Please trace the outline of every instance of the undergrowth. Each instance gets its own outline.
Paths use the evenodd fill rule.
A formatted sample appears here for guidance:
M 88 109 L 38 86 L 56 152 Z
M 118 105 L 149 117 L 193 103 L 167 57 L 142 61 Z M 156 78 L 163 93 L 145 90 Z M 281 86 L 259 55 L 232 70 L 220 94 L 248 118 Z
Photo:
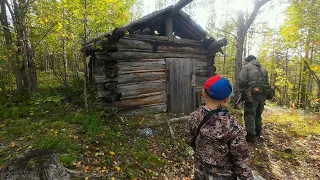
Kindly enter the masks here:
M 305 136 L 307 137 L 313 135 L 320 135 L 320 124 L 319 115 L 308 113 L 295 109 L 287 109 L 276 107 L 271 107 L 273 108 L 277 108 L 277 110 L 276 111 L 272 111 L 272 113 L 267 113 L 269 112 L 264 113 L 264 122 L 268 123 L 268 122 L 276 124 L 277 126 L 281 126 L 283 130 L 285 130 L 289 133 L 294 136 Z

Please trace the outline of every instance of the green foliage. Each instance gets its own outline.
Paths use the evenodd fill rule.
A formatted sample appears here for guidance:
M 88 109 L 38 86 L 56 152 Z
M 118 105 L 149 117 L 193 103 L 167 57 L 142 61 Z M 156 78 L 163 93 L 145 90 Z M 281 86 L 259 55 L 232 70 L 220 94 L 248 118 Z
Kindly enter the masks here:
M 140 164 L 142 169 L 154 166 L 157 167 L 161 166 L 165 163 L 162 162 L 160 158 L 154 155 L 150 152 L 146 151 L 141 151 L 143 152 L 137 152 L 136 155 L 138 158 L 138 160 L 142 163 Z
M 102 132 L 103 131 L 102 126 L 102 124 L 98 116 L 93 115 L 93 116 L 90 115 L 89 117 L 88 115 L 83 124 L 83 127 L 86 133 L 88 133 L 88 135 L 93 134 L 98 134 Z
M 73 164 L 77 159 L 78 158 L 77 155 L 73 154 L 62 154 L 59 156 L 60 160 L 64 166 L 69 167 L 69 168 L 72 167 Z
M 56 132 L 51 132 L 47 135 L 42 138 L 35 146 L 36 148 L 43 149 L 50 149 L 55 150 L 59 152 L 63 152 L 70 153 L 77 152 L 81 151 L 81 146 L 78 144 L 74 142 L 68 137 L 67 133 L 61 132 L 61 133 L 54 131 Z
M 283 128 L 289 130 L 288 132 L 292 134 L 290 135 L 295 135 L 307 137 L 307 136 L 316 134 L 320 135 L 320 123 L 317 118 L 319 117 L 317 115 L 307 114 L 303 114 L 297 110 L 291 110 L 291 112 L 288 110 L 284 109 L 280 109 L 275 113 L 270 114 L 266 120 L 266 122 L 271 122 L 275 123 L 280 126 L 285 127 Z

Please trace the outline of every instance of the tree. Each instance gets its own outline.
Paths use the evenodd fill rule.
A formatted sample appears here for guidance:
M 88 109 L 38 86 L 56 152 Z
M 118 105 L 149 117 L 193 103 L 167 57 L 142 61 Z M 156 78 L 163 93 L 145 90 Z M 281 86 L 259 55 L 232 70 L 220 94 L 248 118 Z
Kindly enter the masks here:
M 13 31 L 13 27 L 9 24 L 9 20 L 8 18 L 7 11 L 10 10 L 11 14 L 13 14 L 13 10 L 9 8 L 7 1 L 2 1 L 0 2 L 1 10 L 1 17 L 0 17 L 2 29 L 3 29 L 6 47 L 8 51 L 8 55 L 7 53 L 8 58 L 9 68 L 12 68 L 14 72 L 15 76 L 16 83 L 18 91 L 22 91 L 23 88 L 22 83 L 22 79 L 21 75 L 15 54 L 17 50 L 17 49 L 14 43 L 14 37 L 15 35 Z
M 317 74 L 318 73 L 311 68 L 312 67 L 316 51 L 313 50 L 318 46 L 318 42 L 320 41 L 320 28 L 316 25 L 319 20 L 319 14 L 320 2 L 315 0 L 307 0 L 303 1 L 293 1 L 287 9 L 286 11 L 287 19 L 281 29 L 281 33 L 288 48 L 292 49 L 296 55 L 300 56 L 301 71 L 299 91 L 300 92 L 299 97 L 297 103 L 300 107 L 306 108 L 311 106 L 312 93 L 312 79 L 318 87 L 318 99 L 320 99 L 320 79 Z M 302 56 L 300 52 L 297 51 L 298 48 L 304 51 L 304 56 Z
M 247 20 L 245 20 L 244 16 L 243 11 L 240 10 L 238 13 L 237 28 L 237 33 L 236 46 L 237 50 L 236 55 L 235 67 L 234 80 L 235 78 L 234 89 L 235 97 L 237 97 L 240 92 L 239 91 L 239 80 L 238 78 L 241 70 L 242 64 L 242 60 L 244 45 L 245 39 L 249 29 L 259 12 L 260 8 L 270 0 L 256 0 L 255 3 L 254 8 L 251 14 Z

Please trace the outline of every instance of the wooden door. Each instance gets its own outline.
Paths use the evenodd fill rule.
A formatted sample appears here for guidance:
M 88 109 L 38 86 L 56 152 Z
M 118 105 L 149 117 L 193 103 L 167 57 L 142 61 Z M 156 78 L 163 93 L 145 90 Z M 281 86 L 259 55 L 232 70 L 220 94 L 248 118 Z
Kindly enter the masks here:
M 195 62 L 193 59 L 179 58 L 167 58 L 166 61 L 167 83 L 168 105 L 168 112 L 177 113 L 183 113 L 188 114 L 195 110 L 195 88 L 194 90 L 195 82 Z

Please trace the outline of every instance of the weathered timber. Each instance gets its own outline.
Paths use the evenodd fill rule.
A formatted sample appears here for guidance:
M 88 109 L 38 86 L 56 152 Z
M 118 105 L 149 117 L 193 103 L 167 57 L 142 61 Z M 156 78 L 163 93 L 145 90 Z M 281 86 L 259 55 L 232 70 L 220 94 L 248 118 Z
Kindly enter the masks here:
M 133 34 L 129 34 L 131 35 L 127 35 L 122 38 L 127 39 L 136 39 L 144 41 L 145 40 L 149 40 L 164 41 L 169 41 L 169 40 L 168 36 L 164 36 L 152 35 L 145 35 Z
M 203 61 L 198 61 L 200 60 L 195 59 L 195 66 L 198 67 L 206 67 L 207 66 L 207 62 Z
M 107 78 L 113 78 L 117 76 L 118 74 L 118 69 L 117 64 L 112 62 L 111 60 L 111 62 L 107 61 L 104 67 L 105 67 L 105 74 Z
M 144 94 L 156 92 L 165 91 L 166 89 L 166 82 L 164 81 L 146 81 L 148 82 L 144 82 L 132 84 L 121 84 L 117 86 L 117 93 L 119 93 L 123 96 L 121 97 L 134 96 L 141 94 Z
M 205 82 L 206 82 L 208 78 L 206 77 L 197 76 L 196 79 L 196 85 L 199 86 L 203 86 Z
M 110 78 L 107 78 L 106 75 L 94 75 L 94 82 L 97 83 L 103 83 L 111 81 L 110 80 Z
M 119 51 L 114 53 L 108 54 L 114 59 L 143 59 L 150 58 L 154 59 L 167 58 L 189 58 L 206 59 L 207 57 L 203 55 L 190 54 L 178 53 L 165 53 L 141 52 L 131 52 L 123 51 Z M 106 53 L 96 52 L 96 56 L 98 59 L 102 59 L 109 60 L 108 55 L 107 57 Z
M 108 91 L 115 92 L 117 89 L 117 83 L 115 82 L 111 82 L 109 83 L 105 83 L 105 89 Z
M 192 85 L 192 75 L 195 74 L 195 70 L 194 66 L 195 62 L 193 59 L 177 58 L 166 58 L 167 64 L 167 69 L 169 76 L 169 84 L 167 92 L 169 95 L 169 105 L 168 107 L 170 112 L 177 113 L 188 113 L 192 112 L 195 108 L 195 98 L 194 91 Z
M 207 62 L 203 61 L 196 60 L 195 65 L 195 72 L 196 76 L 200 76 L 205 77 L 207 76 Z
M 121 50 L 121 51 L 133 49 L 137 49 L 164 52 L 169 51 L 166 49 L 157 48 L 163 46 L 165 47 L 173 47 L 177 49 L 172 49 L 170 50 L 178 52 L 182 52 L 185 50 L 183 49 L 178 49 L 181 48 L 194 48 L 196 51 L 193 52 L 200 54 L 198 53 L 204 54 L 206 50 L 204 45 L 202 41 L 191 40 L 185 39 L 174 38 L 174 40 L 172 41 L 164 40 L 166 41 L 160 40 L 152 40 L 162 36 L 149 36 L 155 38 L 147 39 L 142 39 L 126 37 L 120 39 L 121 42 L 119 42 L 111 44 L 107 41 L 102 41 L 103 48 L 101 49 L 96 49 L 95 52 L 105 52 L 112 53 Z M 144 35 L 142 36 L 146 36 L 148 35 Z
M 105 83 L 97 83 L 96 85 L 96 89 L 99 91 L 104 91 L 105 89 Z
M 202 69 L 197 70 L 197 68 L 195 74 L 196 76 L 197 77 L 206 77 L 207 76 L 207 72 L 206 68 Z
M 168 36 L 164 36 L 150 35 L 139 35 L 133 34 L 131 35 L 125 36 L 122 38 L 127 39 L 134 39 L 143 41 L 147 41 L 153 42 L 151 41 L 160 42 L 170 42 Z M 197 45 L 201 45 L 203 44 L 202 41 L 196 40 L 187 39 L 179 38 L 174 38 L 173 41 L 174 43 L 182 45 L 192 44 Z
M 173 31 L 173 22 L 172 18 L 168 18 L 165 20 L 165 24 L 166 36 L 168 36 L 169 41 L 173 41 L 174 40 Z
M 120 94 L 118 94 L 111 92 L 111 94 L 110 95 L 106 95 L 104 98 L 104 99 L 108 104 L 110 107 L 113 107 L 113 103 L 120 100 L 120 96 L 121 98 Z M 110 103 L 111 101 L 111 105 Z
M 160 104 L 156 104 L 145 106 L 136 107 L 133 109 L 124 109 L 119 111 L 119 114 L 123 116 L 128 116 L 128 115 L 132 116 L 136 116 L 144 114 L 147 112 L 151 112 L 149 111 L 156 113 L 166 112 L 167 110 L 167 104 L 165 103 L 158 103 Z
M 137 61 L 139 62 L 132 61 L 134 62 L 128 61 L 122 61 L 124 62 L 119 61 L 117 65 L 119 71 L 129 71 L 146 70 L 161 69 L 165 69 L 165 63 L 164 59 L 162 59 L 160 60 L 150 61 L 142 62 Z
M 135 49 L 133 48 L 139 49 L 152 50 L 153 48 L 153 46 L 149 43 L 136 39 L 127 39 L 121 38 L 119 41 L 113 44 L 112 44 L 108 41 L 102 41 L 101 44 L 104 48 L 105 49 L 111 49 L 116 47 L 118 49 Z
M 163 72 L 166 70 L 162 69 L 156 69 L 152 70 L 145 70 L 131 71 L 120 71 L 119 70 L 118 75 L 124 74 L 139 73 L 155 72 Z
M 100 60 L 98 59 L 94 57 L 93 59 L 92 57 L 94 68 L 97 67 L 104 66 L 105 62 L 106 61 Z
M 110 93 L 112 92 L 104 90 L 102 91 L 97 91 L 97 98 L 101 98 L 106 97 L 112 94 Z
M 101 67 L 95 67 L 93 74 L 96 75 L 105 75 L 105 67 L 103 66 L 99 66 Z
M 180 11 L 181 9 L 193 1 L 191 0 L 180 0 L 178 3 L 173 6 L 167 16 L 170 17 L 174 16 L 174 15 Z
M 208 51 L 214 51 L 222 47 L 227 45 L 228 43 L 227 39 L 226 38 L 222 38 L 224 39 L 221 39 L 211 43 L 208 47 Z
M 165 80 L 166 75 L 165 74 L 164 69 L 157 71 L 159 72 L 151 70 L 149 71 L 132 71 L 120 72 L 118 75 L 118 77 L 112 78 L 108 78 L 105 76 L 95 76 L 95 82 L 98 83 L 114 82 L 118 82 L 118 84 L 122 84 L 133 83 L 137 82 L 150 81 Z
M 135 72 L 128 74 L 118 74 L 120 75 L 116 78 L 118 83 L 120 84 L 124 84 L 136 82 L 151 81 L 164 80 L 166 76 L 164 70 L 162 71 L 164 72 Z
M 113 105 L 121 110 L 122 109 L 131 109 L 135 108 L 139 106 L 143 106 L 155 104 L 161 103 L 165 103 L 167 101 L 166 96 L 166 94 L 160 94 L 162 95 L 158 95 L 145 97 L 131 99 L 127 99 L 119 101 L 114 102 Z
M 164 91 L 160 91 L 162 92 L 156 92 L 144 94 L 141 94 L 130 96 L 121 97 L 120 100 L 132 99 L 146 97 L 158 95 L 165 94 L 167 93 Z
M 180 52 L 188 54 L 189 53 L 194 54 L 205 55 L 205 50 L 201 48 L 184 47 L 180 47 L 168 46 L 158 46 L 158 52 L 162 52 L 160 51 L 167 52 Z

